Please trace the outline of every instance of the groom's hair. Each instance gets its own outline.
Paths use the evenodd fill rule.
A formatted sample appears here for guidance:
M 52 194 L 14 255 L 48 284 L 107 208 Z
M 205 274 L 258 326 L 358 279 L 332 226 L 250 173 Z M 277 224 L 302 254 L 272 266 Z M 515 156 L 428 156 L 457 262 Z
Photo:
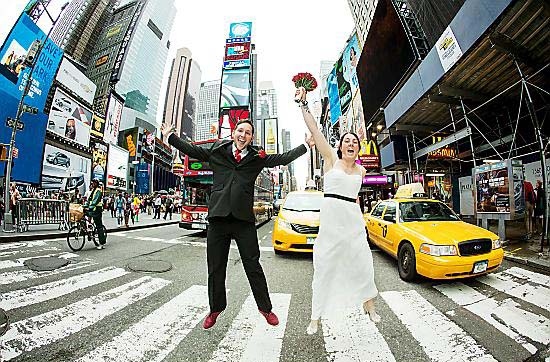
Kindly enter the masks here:
M 236 123 L 235 128 L 236 128 L 241 124 L 247 123 L 247 124 L 251 125 L 252 129 L 252 134 L 254 134 L 255 130 L 254 124 L 253 123 L 250 119 L 246 118 L 245 119 L 241 119 Z
M 342 135 L 339 142 L 339 146 L 337 151 L 337 155 L 340 160 L 342 157 L 342 153 L 341 149 L 343 142 L 344 137 L 348 134 L 350 134 L 354 136 L 357 140 L 360 145 L 360 140 L 357 134 L 353 132 L 348 131 L 343 134 Z

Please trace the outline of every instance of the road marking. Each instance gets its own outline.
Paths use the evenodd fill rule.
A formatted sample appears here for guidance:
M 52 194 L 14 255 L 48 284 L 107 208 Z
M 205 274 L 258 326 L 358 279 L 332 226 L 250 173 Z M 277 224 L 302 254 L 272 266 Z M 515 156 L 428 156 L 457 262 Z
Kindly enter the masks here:
M 146 241 L 160 241 L 164 242 L 165 240 L 165 239 L 153 237 L 149 237 L 133 236 L 127 236 L 127 238 L 135 240 Z
M 207 287 L 194 285 L 154 311 L 109 342 L 104 344 L 82 357 L 77 361 L 93 361 L 106 360 L 114 362 L 135 361 L 162 361 L 187 335 L 206 315 L 209 309 Z
M 259 313 L 255 301 L 251 295 L 247 298 L 241 308 L 239 313 L 211 358 L 210 361 L 229 361 L 252 362 L 261 361 L 266 362 L 275 361 L 279 361 L 286 325 L 291 296 L 291 294 L 269 293 L 273 304 L 273 309 L 277 314 L 280 322 L 278 326 L 272 326 L 268 324 L 263 316 Z M 224 318 L 223 313 L 219 318 Z
M 53 299 L 73 292 L 77 290 L 98 284 L 130 273 L 121 268 L 109 267 L 106 268 L 56 281 L 40 285 L 13 291 L 0 294 L 0 308 L 7 310 L 18 308 L 34 304 Z
M 14 243 L 0 244 L 0 250 L 6 250 L 22 248 L 29 248 L 39 246 L 46 246 L 47 244 L 46 242 L 42 241 L 32 241 L 30 242 L 18 242 Z
M 0 342 L 0 353 L 5 360 L 10 360 L 24 353 L 65 338 L 90 326 L 108 316 L 150 295 L 172 282 L 166 280 L 147 276 L 121 286 L 52 311 L 13 323 Z
M 488 298 L 474 289 L 462 283 L 457 283 L 438 285 L 433 287 L 459 305 L 480 317 L 497 329 L 511 338 L 532 354 L 537 353 L 537 347 L 528 342 L 524 337 L 526 337 L 546 345 L 550 342 L 550 321 L 544 317 L 520 309 L 518 304 L 509 298 L 501 301 L 498 301 L 493 298 Z
M 182 245 L 191 246 L 202 247 L 206 248 L 207 245 L 206 242 L 202 242 L 188 241 L 182 240 L 178 242 L 178 243 Z M 260 251 L 266 251 L 273 252 L 273 247 L 263 247 L 259 246 Z M 238 250 L 238 247 L 232 243 L 230 246 L 231 249 Z M 175 240 L 177 239 L 172 239 L 171 243 L 176 243 Z
M 328 361 L 341 362 L 354 361 L 358 362 L 377 361 L 396 361 L 388 345 L 382 335 L 378 330 L 375 325 L 362 310 L 362 306 L 357 308 L 349 308 L 334 315 L 322 319 L 322 327 Z
M 27 260 L 36 258 L 41 257 L 56 257 L 64 259 L 79 258 L 79 255 L 72 253 L 55 253 L 53 254 L 48 254 L 29 257 L 14 259 L 16 260 L 4 260 L 0 261 L 0 269 L 4 269 L 24 266 L 24 262 Z
M 516 267 L 513 267 L 502 272 L 521 279 L 525 279 L 531 282 L 539 284 L 550 287 L 550 277 L 546 275 L 534 272 L 524 269 Z
M 501 272 L 482 276 L 476 279 L 478 281 L 502 292 L 540 307 L 547 311 L 550 307 L 550 289 L 541 285 L 521 284 L 513 280 L 512 276 Z
M 431 360 L 442 362 L 465 361 L 496 361 L 494 357 L 463 330 L 422 297 L 418 292 L 413 290 L 402 292 L 394 291 L 382 292 L 381 295 L 391 309 L 411 333 Z
M 43 248 L 28 250 L 21 249 L 9 251 L 0 252 L 0 258 L 5 257 L 12 257 L 17 254 L 24 253 L 22 252 L 29 253 L 39 253 L 55 251 L 59 251 L 59 248 L 55 247 L 45 247 Z
M 19 270 L 8 272 L 0 272 L 0 285 L 4 285 L 26 281 L 28 280 L 41 278 L 59 274 L 91 266 L 98 264 L 91 260 L 84 260 L 77 263 L 73 264 L 72 263 L 64 267 L 51 271 L 39 272 L 28 269 L 23 270 Z

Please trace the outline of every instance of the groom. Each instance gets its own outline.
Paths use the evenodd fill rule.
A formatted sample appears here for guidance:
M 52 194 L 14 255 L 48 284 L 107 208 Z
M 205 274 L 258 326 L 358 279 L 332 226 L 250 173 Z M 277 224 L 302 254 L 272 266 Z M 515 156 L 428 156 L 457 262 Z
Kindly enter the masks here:
M 204 329 L 211 328 L 216 322 L 217 317 L 227 306 L 225 282 L 227 263 L 231 239 L 234 238 L 237 244 L 244 268 L 260 313 L 264 316 L 270 325 L 278 325 L 279 321 L 272 309 L 266 279 L 259 261 L 260 255 L 253 210 L 254 183 L 257 177 L 264 167 L 272 167 L 280 165 L 286 165 L 307 152 L 307 146 L 314 146 L 311 138 L 306 139 L 306 143 L 283 154 L 266 155 L 264 151 L 250 145 L 254 135 L 254 127 L 250 119 L 239 120 L 232 134 L 232 140 L 219 140 L 208 150 L 184 141 L 175 134 L 175 130 L 163 124 L 161 130 L 168 143 L 183 153 L 202 161 L 208 161 L 213 172 L 213 184 L 210 197 L 208 212 L 209 227 L 207 237 L 208 288 L 210 311 L 203 324 Z

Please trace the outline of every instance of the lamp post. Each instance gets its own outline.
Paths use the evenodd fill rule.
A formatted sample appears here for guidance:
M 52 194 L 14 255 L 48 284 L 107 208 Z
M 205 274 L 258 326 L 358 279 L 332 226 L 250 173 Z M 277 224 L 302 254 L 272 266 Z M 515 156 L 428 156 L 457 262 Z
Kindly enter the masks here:
M 43 42 L 39 41 L 34 43 L 30 48 L 25 61 L 26 65 L 30 68 L 24 90 L 23 91 L 18 106 L 15 119 L 12 122 L 12 132 L 9 145 L 9 152 L 5 174 L 5 184 L 4 197 L 5 209 L 3 230 L 6 232 L 14 232 L 13 225 L 13 217 L 9 206 L 10 192 L 11 171 L 13 163 L 13 153 L 15 145 L 15 138 L 18 126 L 22 114 L 26 112 L 31 113 L 37 113 L 37 110 L 24 104 L 24 101 L 32 85 L 32 76 L 36 62 L 55 25 L 63 11 L 69 3 L 65 3 L 61 8 L 60 12 L 54 21 L 46 9 L 41 0 L 37 0 L 44 6 L 45 11 L 52 21 L 52 25 L 47 34 Z M 35 44 L 38 44 L 37 49 L 32 49 Z M 30 57 L 32 51 L 36 52 Z

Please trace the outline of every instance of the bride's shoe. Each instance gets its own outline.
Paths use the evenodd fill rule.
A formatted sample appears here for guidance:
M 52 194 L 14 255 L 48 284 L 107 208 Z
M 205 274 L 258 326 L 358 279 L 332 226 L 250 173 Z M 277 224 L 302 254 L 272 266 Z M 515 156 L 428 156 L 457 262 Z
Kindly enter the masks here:
M 306 330 L 306 332 L 308 335 L 312 335 L 317 333 L 318 329 L 319 322 L 316 320 L 312 320 L 308 326 Z
M 365 313 L 366 314 L 367 314 L 372 322 L 377 323 L 378 323 L 381 321 L 381 317 L 377 314 L 373 304 L 372 307 L 367 307 L 365 302 L 364 306 L 363 304 L 363 309 Z

